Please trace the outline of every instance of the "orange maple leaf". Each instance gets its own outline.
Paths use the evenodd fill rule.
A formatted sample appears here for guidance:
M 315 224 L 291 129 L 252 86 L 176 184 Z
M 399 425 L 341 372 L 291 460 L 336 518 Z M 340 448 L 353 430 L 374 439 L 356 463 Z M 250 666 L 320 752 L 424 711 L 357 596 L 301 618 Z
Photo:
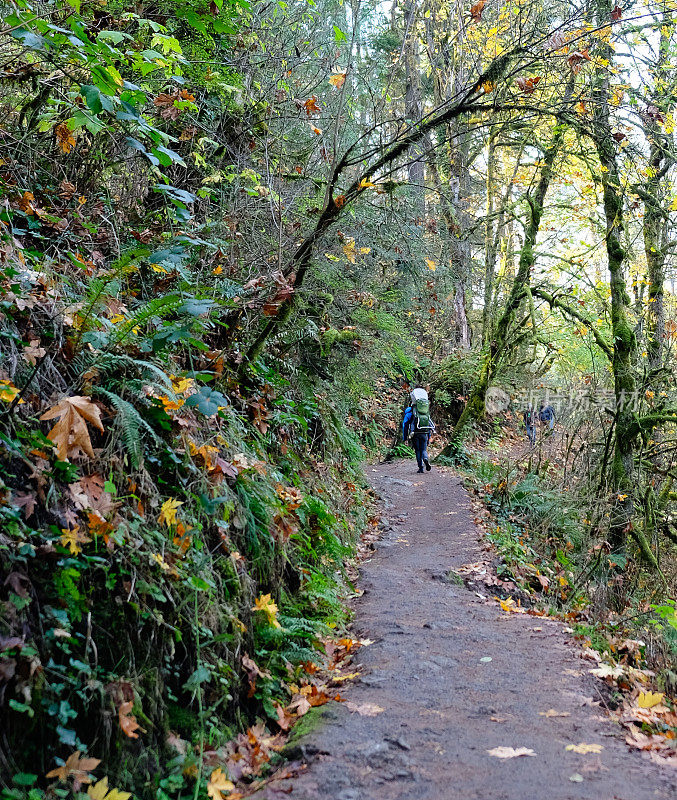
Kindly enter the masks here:
M 78 750 L 70 755 L 63 765 L 48 772 L 45 777 L 48 778 L 57 778 L 64 782 L 73 777 L 73 789 L 77 791 L 81 784 L 88 784 L 93 781 L 89 773 L 101 763 L 101 759 L 91 758 L 81 758 L 81 751 Z
M 140 730 L 143 734 L 146 731 L 140 726 L 135 717 L 131 712 L 133 705 L 133 701 L 122 702 L 118 710 L 118 718 L 120 727 L 125 734 L 131 738 L 138 738 L 138 733 L 135 731 Z

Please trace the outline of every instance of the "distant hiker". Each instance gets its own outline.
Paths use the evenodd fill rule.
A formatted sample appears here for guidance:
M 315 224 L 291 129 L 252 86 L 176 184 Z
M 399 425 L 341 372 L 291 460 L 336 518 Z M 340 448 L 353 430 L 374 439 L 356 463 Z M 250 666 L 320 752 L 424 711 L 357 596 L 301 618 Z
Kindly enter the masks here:
M 402 428 L 402 441 L 405 442 L 411 433 L 418 466 L 418 473 L 424 473 L 424 464 L 427 471 L 431 470 L 427 449 L 430 438 L 436 428 L 430 416 L 429 409 L 429 401 L 427 391 L 418 384 L 411 393 L 411 405 L 406 408 Z
M 553 430 L 555 422 L 555 413 L 554 408 L 550 405 L 545 406 L 542 402 L 539 407 L 538 418 L 543 425 L 547 424 L 549 432 Z
M 537 416 L 532 403 L 529 403 L 523 414 L 523 417 L 526 429 L 527 435 L 532 446 L 535 446 L 536 440 L 536 416 Z

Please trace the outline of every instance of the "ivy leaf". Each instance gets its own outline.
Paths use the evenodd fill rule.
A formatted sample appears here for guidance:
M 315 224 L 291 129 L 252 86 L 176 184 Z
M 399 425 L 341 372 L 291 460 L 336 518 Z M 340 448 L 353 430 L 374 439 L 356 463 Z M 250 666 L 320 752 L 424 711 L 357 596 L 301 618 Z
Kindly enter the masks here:
M 221 392 L 214 390 L 206 386 L 202 386 L 199 390 L 187 398 L 185 404 L 188 407 L 192 407 L 204 415 L 208 417 L 214 416 L 220 409 L 228 405 L 228 400 Z

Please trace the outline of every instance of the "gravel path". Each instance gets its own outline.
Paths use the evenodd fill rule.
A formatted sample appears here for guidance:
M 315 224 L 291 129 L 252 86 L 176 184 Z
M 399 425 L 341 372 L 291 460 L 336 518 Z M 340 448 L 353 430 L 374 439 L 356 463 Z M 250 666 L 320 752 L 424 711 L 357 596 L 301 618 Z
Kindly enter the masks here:
M 384 501 L 385 531 L 371 559 L 362 564 L 360 586 L 364 593 L 355 603 L 355 633 L 375 641 L 357 652 L 354 666 L 362 678 L 341 692 L 352 705 L 377 713 L 369 717 L 350 709 L 348 703 L 331 703 L 321 709 L 321 721 L 299 743 L 310 762 L 308 770 L 293 781 L 270 791 L 269 797 L 311 800 L 579 800 L 677 800 L 677 772 L 654 765 L 639 752 L 628 749 L 619 730 L 594 703 L 600 696 L 587 669 L 594 665 L 581 659 L 560 623 L 526 615 L 505 614 L 497 604 L 484 602 L 468 589 L 444 580 L 448 570 L 480 559 L 479 532 L 473 522 L 469 499 L 458 478 L 444 469 L 417 476 L 411 462 L 398 462 L 371 469 L 372 484 Z M 486 752 L 497 747 L 531 748 L 537 755 L 503 760 Z M 568 744 L 602 744 L 601 754 L 578 754 L 565 749 Z M 551 709 L 570 714 L 563 717 L 541 715 Z

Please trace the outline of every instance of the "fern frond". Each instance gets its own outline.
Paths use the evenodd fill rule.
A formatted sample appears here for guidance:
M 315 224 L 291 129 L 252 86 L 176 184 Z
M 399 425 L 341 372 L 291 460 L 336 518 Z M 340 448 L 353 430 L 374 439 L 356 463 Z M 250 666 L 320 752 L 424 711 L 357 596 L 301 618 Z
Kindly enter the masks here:
M 141 430 L 146 431 L 159 445 L 163 442 L 153 429 L 143 418 L 135 407 L 129 402 L 113 392 L 97 386 L 93 391 L 97 394 L 101 394 L 109 400 L 118 413 L 115 421 L 116 427 L 120 433 L 124 446 L 130 457 L 134 467 L 138 466 L 143 457 L 144 451 Z

